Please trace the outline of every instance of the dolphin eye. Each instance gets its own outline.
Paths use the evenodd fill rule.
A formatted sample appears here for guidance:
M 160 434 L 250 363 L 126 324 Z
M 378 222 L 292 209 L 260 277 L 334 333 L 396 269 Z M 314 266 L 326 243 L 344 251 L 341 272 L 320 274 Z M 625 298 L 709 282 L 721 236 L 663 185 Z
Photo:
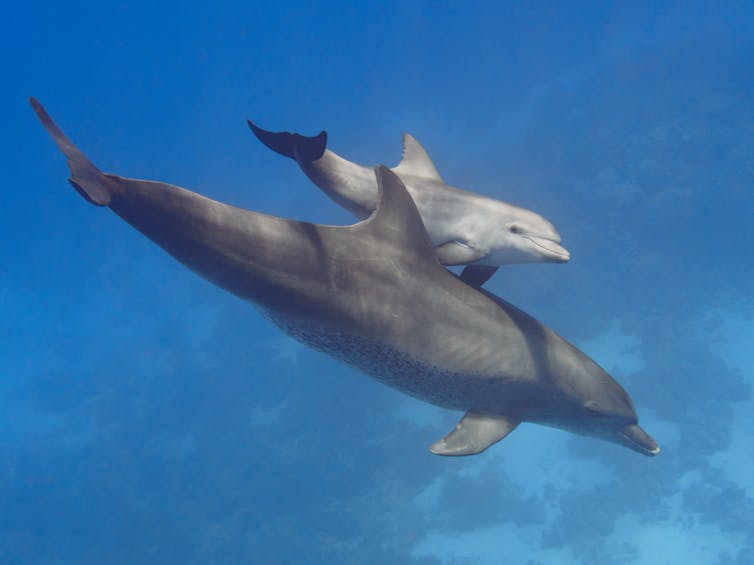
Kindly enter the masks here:
M 598 406 L 595 402 L 587 402 L 584 407 L 586 411 L 590 416 L 595 417 L 602 417 L 603 415 Z
M 519 234 L 523 232 L 522 231 L 520 227 L 514 224 L 509 227 L 509 231 L 515 234 Z

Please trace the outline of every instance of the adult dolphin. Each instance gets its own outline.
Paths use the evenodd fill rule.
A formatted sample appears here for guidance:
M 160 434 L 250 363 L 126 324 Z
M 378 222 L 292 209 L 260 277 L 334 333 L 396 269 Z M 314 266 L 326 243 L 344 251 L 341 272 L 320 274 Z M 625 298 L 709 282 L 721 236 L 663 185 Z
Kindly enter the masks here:
M 472 288 L 439 264 L 413 201 L 397 176 L 382 166 L 376 170 L 380 201 L 372 216 L 350 227 L 333 227 L 293 221 L 231 207 L 176 186 L 102 173 L 60 130 L 37 101 L 31 100 L 36 113 L 68 160 L 73 187 L 91 203 L 107 207 L 193 271 L 239 297 L 257 305 L 284 331 L 307 345 L 327 353 L 412 396 L 451 409 L 466 410 L 466 414 L 453 432 L 431 446 L 433 454 L 464 455 L 479 453 L 511 432 L 521 422 L 534 422 L 612 441 L 649 456 L 660 452 L 656 442 L 639 427 L 632 401 L 622 387 L 586 355 L 525 313 L 492 294 Z
M 460 277 L 469 283 L 479 287 L 490 278 L 501 264 L 537 262 L 567 262 L 571 255 L 560 243 L 561 239 L 554 226 L 540 215 L 520 207 L 445 184 L 428 154 L 414 137 L 404 132 L 402 159 L 393 169 L 412 196 L 440 261 L 446 265 L 468 265 Z M 272 132 L 262 129 L 249 120 L 248 124 L 258 139 L 269 148 L 296 161 L 308 177 L 332 199 L 361 219 L 368 217 L 378 205 L 378 190 L 374 167 L 367 167 L 348 161 L 326 148 L 327 134 L 323 131 L 314 138 L 287 132 Z

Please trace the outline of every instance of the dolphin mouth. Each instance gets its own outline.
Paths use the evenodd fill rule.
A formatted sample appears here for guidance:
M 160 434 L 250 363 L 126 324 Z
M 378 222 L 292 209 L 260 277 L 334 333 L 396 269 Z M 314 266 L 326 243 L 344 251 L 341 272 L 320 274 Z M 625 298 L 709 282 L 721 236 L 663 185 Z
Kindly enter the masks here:
M 635 451 L 648 456 L 655 456 L 660 453 L 660 448 L 656 441 L 640 427 L 634 424 L 624 427 L 619 433 L 620 437 L 627 446 Z
M 566 262 L 570 260 L 570 255 L 569 251 L 560 245 L 558 241 L 544 237 L 529 235 L 523 236 L 536 246 L 537 246 L 544 256 L 551 262 Z

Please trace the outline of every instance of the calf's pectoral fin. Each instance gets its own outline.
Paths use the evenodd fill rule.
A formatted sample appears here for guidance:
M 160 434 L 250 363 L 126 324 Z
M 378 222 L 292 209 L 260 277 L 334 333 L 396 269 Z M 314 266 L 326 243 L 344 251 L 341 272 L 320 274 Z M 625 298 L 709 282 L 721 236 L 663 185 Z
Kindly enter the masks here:
M 457 425 L 453 431 L 430 447 L 431 452 L 438 455 L 453 456 L 473 455 L 483 451 L 493 444 L 501 440 L 516 428 L 519 422 L 515 420 L 498 415 L 490 415 L 482 414 L 469 410 Z
M 479 287 L 483 286 L 494 274 L 499 268 L 495 266 L 479 265 L 471 265 L 464 268 L 464 269 L 459 277 L 470 286 Z
M 487 255 L 485 252 L 472 246 L 465 242 L 458 240 L 452 240 L 435 247 L 435 254 L 443 265 L 461 265 L 475 262 Z

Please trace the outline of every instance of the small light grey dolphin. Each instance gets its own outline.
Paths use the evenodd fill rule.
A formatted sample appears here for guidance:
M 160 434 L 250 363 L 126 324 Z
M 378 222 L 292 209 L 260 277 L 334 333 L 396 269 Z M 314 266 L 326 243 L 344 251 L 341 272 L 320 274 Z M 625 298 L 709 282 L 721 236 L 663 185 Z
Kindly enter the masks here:
M 194 272 L 261 309 L 277 325 L 299 341 L 324 352 L 409 395 L 446 408 L 467 411 L 457 428 L 429 448 L 434 454 L 467 455 L 481 452 L 510 433 L 521 422 L 534 422 L 612 441 L 649 456 L 660 452 L 657 443 L 639 427 L 633 404 L 625 390 L 590 358 L 530 316 L 489 292 L 468 286 L 439 263 L 415 205 L 399 178 L 384 166 L 376 170 L 380 199 L 375 212 L 365 220 L 347 227 L 325 226 L 288 220 L 229 206 L 176 186 L 102 173 L 61 131 L 35 99 L 30 100 L 38 116 L 68 160 L 72 185 L 88 202 L 107 207 Z
M 398 175 L 415 202 L 439 259 L 444 265 L 469 265 L 460 276 L 469 283 L 480 287 L 503 264 L 538 262 L 567 262 L 571 255 L 560 243 L 562 239 L 551 223 L 532 211 L 445 184 L 427 153 L 414 137 L 404 132 L 402 157 L 399 164 L 391 170 Z M 367 167 L 348 161 L 326 148 L 327 136 L 325 131 L 313 138 L 294 133 L 266 131 L 249 120 L 248 124 L 258 139 L 272 150 L 295 160 L 308 177 L 332 199 L 361 219 L 368 217 L 377 206 L 378 194 L 374 167 Z

